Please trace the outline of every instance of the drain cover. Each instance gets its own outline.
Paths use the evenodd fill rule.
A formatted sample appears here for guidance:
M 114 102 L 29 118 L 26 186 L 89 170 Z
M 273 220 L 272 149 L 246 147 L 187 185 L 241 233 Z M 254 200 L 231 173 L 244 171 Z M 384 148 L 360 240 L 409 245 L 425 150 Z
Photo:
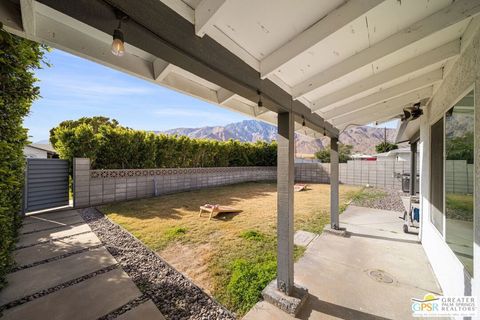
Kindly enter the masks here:
M 392 276 L 381 270 L 370 270 L 366 272 L 372 279 L 378 282 L 385 283 L 389 284 L 394 282 L 394 280 Z

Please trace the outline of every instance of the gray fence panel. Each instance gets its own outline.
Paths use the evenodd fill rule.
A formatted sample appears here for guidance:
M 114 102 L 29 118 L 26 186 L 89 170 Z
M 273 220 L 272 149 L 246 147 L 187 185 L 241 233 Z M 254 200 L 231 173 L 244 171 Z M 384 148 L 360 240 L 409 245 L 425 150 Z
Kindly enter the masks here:
M 53 159 L 27 159 L 25 194 L 25 211 L 28 212 L 69 205 L 69 173 L 67 160 Z

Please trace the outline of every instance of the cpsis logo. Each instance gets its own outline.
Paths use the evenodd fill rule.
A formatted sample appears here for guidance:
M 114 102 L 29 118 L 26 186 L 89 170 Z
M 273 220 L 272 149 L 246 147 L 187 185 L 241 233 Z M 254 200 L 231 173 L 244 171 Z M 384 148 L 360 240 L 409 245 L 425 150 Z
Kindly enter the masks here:
M 456 316 L 471 317 L 477 315 L 476 298 L 471 296 L 436 296 L 432 293 L 427 294 L 421 299 L 412 298 L 412 315 L 415 317 L 435 317 Z

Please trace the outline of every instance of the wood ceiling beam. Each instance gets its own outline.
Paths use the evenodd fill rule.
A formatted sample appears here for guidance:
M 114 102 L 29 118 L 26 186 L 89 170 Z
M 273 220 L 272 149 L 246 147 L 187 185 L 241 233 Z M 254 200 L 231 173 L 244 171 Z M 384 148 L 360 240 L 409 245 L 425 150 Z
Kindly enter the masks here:
M 480 2 L 476 0 L 457 0 L 447 7 L 423 19 L 404 29 L 333 66 L 305 80 L 292 88 L 293 97 L 296 99 L 305 95 L 329 83 L 378 60 L 403 48 L 427 37 L 439 31 L 447 28 L 455 24 L 480 14 Z
M 428 73 L 406 81 L 399 84 L 359 99 L 334 108 L 324 113 L 323 112 L 323 117 L 328 121 L 341 116 L 364 109 L 371 105 L 379 103 L 383 101 L 391 99 L 404 94 L 433 84 L 442 80 L 443 78 L 443 69 L 438 69 Z
M 293 101 L 292 96 L 276 85 L 268 79 L 262 80 L 258 72 L 225 48 L 207 36 L 201 38 L 197 36 L 193 25 L 163 3 L 157 0 L 132 1 L 128 0 L 108 0 L 102 1 L 78 0 L 73 2 L 60 0 L 40 0 L 40 2 L 83 23 L 108 34 L 112 33 L 118 23 L 113 8 L 120 10 L 129 16 L 129 20 L 124 26 L 125 41 L 133 46 L 138 48 L 210 82 L 222 87 L 251 101 L 258 101 L 257 89 L 261 91 L 265 108 L 278 113 L 283 112 L 293 112 L 296 122 L 301 122 L 304 116 L 307 126 L 316 131 L 323 132 L 324 128 L 329 136 L 338 137 L 338 130 L 324 120 L 319 115 L 311 113 L 310 109 L 298 101 Z
M 400 78 L 427 67 L 440 63 L 458 56 L 460 53 L 460 49 L 461 45 L 460 40 L 455 40 L 429 51 L 390 68 L 373 75 L 351 85 L 324 96 L 314 101 L 311 105 L 312 111 L 321 110 L 331 105 L 361 93 L 362 92 L 370 90 L 396 79 Z
M 326 38 L 352 22 L 383 2 L 385 0 L 351 0 L 333 11 L 313 25 L 279 48 L 263 59 L 260 63 L 260 69 L 262 78 L 266 78 L 291 60 L 305 52 Z

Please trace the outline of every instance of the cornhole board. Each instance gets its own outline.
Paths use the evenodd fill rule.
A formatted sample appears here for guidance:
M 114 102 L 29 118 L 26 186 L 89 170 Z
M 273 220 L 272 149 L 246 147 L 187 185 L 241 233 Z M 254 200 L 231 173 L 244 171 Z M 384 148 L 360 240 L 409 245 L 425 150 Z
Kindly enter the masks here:
M 308 185 L 306 184 L 295 184 L 294 187 L 294 191 L 297 192 L 303 191 L 306 190 Z
M 243 211 L 241 210 L 233 207 L 227 206 L 218 206 L 218 207 L 211 205 L 210 206 L 204 205 L 205 206 L 200 206 L 199 218 L 204 211 L 205 211 L 210 213 L 209 220 L 211 219 L 214 214 L 216 215 L 220 213 L 238 213 Z

